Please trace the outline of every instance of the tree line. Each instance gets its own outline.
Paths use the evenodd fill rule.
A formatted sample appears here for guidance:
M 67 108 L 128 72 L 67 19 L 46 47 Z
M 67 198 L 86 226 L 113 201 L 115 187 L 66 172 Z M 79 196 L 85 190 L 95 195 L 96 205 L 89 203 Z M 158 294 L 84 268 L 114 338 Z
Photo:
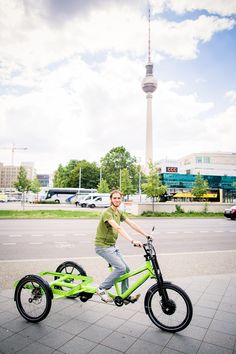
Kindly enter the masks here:
M 159 200 L 159 198 L 167 193 L 167 186 L 162 184 L 158 171 L 157 164 L 149 163 L 149 169 L 148 174 L 145 174 L 138 163 L 136 157 L 132 156 L 123 146 L 119 146 L 110 150 L 105 156 L 101 158 L 99 167 L 96 162 L 91 162 L 84 160 L 70 160 L 66 166 L 60 164 L 54 174 L 53 182 L 53 186 L 61 188 L 65 187 L 78 188 L 78 187 L 87 189 L 96 188 L 98 192 L 105 193 L 109 192 L 114 189 L 120 189 L 127 198 L 131 195 L 142 192 L 152 199 L 153 202 Z M 21 166 L 15 186 L 23 195 L 29 190 L 37 194 L 40 190 L 40 184 L 37 178 L 31 181 L 27 179 L 27 175 L 24 168 Z M 209 188 L 208 182 L 199 174 L 196 177 L 193 187 L 191 191 L 193 196 L 200 198 L 206 193 Z

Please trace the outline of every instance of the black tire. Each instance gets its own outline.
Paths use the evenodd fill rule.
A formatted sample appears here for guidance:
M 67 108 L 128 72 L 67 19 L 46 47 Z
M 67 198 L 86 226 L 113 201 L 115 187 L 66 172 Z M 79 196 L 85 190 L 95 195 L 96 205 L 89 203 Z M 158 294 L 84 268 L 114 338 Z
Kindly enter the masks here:
M 78 275 L 87 276 L 87 274 L 85 270 L 79 265 L 75 262 L 71 261 L 66 261 L 58 266 L 56 270 L 56 272 L 64 273 L 69 274 Z M 75 295 L 69 296 L 67 297 L 70 298 L 75 298 L 77 297 L 76 293 Z M 67 281 L 71 283 L 75 280 L 72 279 L 70 280 Z M 58 289 L 63 290 L 63 288 L 62 287 L 58 287 Z M 55 280 L 59 278 L 55 276 Z
M 95 208 L 95 204 L 90 204 L 90 206 L 89 204 L 90 208 Z
M 19 312 L 23 318 L 30 322 L 39 322 L 46 318 L 51 309 L 52 299 L 53 295 L 50 287 L 47 281 L 36 275 L 27 275 L 18 282 L 15 292 L 15 298 L 17 308 Z
M 177 332 L 182 330 L 188 326 L 191 321 L 193 313 L 192 303 L 190 299 L 184 290 L 173 284 L 167 282 L 163 284 L 163 289 L 167 292 L 169 300 L 168 306 L 163 306 L 161 297 L 159 292 L 160 288 L 158 284 L 153 285 L 146 294 L 145 299 L 145 310 L 147 314 L 151 320 L 156 326 L 165 331 L 170 332 Z
M 82 208 L 87 206 L 86 205 L 86 204 L 83 203 L 79 205 L 82 207 Z
M 57 204 L 60 204 L 60 200 L 56 199 L 58 200 L 55 200 L 56 205 Z

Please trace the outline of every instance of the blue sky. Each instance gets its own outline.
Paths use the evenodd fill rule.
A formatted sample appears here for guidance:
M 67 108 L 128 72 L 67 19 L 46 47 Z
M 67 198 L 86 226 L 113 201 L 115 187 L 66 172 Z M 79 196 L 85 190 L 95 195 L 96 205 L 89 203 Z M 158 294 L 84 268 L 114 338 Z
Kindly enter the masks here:
M 18 147 L 27 146 L 27 151 L 16 150 L 13 163 L 18 164 L 22 161 L 33 161 L 38 173 L 52 173 L 60 163 L 65 164 L 71 159 L 98 161 L 112 148 L 123 144 L 130 153 L 144 161 L 146 105 L 145 95 L 141 88 L 147 57 L 147 39 L 148 29 L 147 16 L 148 2 L 143 0 L 128 1 L 122 0 L 86 0 L 50 0 L 44 1 L 22 0 L 0 1 L 0 148 L 11 147 L 13 143 Z M 159 160 L 165 158 L 176 159 L 195 152 L 236 151 L 236 72 L 235 68 L 236 46 L 236 0 L 150 0 L 151 12 L 151 45 L 155 76 L 159 85 L 153 96 L 153 137 L 154 159 Z M 0 149 L 0 163 L 11 164 L 11 150 Z

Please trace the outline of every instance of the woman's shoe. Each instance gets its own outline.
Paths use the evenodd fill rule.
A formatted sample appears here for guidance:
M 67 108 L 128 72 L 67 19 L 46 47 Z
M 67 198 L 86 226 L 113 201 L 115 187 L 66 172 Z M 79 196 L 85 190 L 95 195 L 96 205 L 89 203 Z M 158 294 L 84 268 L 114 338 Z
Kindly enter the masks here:
M 103 301 L 107 303 L 108 302 L 113 302 L 113 299 L 111 298 L 106 290 L 107 289 L 102 289 L 98 288 L 97 290 L 97 294 L 99 295 L 102 300 Z
M 133 296 L 129 296 L 125 299 L 124 300 L 124 304 L 127 305 L 130 303 L 134 303 L 138 300 L 141 295 L 142 294 L 138 294 Z

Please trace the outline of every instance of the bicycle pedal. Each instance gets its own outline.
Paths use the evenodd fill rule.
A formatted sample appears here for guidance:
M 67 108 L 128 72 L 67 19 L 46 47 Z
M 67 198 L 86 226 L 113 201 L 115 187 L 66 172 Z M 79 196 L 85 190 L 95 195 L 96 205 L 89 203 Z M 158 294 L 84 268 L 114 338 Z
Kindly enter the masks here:
M 127 305 L 130 303 L 134 303 L 138 300 L 141 295 L 142 294 L 138 294 L 134 296 L 132 296 L 134 297 L 130 296 L 124 300 L 124 304 Z

